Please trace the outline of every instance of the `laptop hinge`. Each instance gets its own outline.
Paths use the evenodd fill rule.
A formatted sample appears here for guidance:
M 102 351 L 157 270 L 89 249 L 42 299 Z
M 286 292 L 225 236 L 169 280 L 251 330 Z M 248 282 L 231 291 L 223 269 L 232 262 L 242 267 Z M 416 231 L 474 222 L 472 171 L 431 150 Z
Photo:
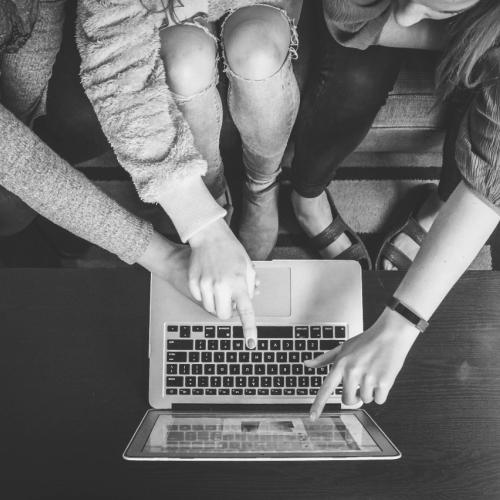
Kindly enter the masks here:
M 236 411 L 271 413 L 281 412 L 286 413 L 309 413 L 311 405 L 309 404 L 246 404 L 201 404 L 177 403 L 172 405 L 172 411 L 181 412 L 203 412 L 204 414 L 215 413 L 223 411 L 229 412 Z M 341 404 L 326 404 L 324 411 L 333 412 L 337 412 L 341 410 Z

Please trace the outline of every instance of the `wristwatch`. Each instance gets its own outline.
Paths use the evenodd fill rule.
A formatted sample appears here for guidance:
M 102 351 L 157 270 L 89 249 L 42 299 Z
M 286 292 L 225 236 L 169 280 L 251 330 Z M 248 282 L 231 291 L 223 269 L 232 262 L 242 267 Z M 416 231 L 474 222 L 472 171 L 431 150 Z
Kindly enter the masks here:
M 388 301 L 387 306 L 388 308 L 395 311 L 403 317 L 412 324 L 422 333 L 429 327 L 429 323 L 401 302 L 394 296 Z

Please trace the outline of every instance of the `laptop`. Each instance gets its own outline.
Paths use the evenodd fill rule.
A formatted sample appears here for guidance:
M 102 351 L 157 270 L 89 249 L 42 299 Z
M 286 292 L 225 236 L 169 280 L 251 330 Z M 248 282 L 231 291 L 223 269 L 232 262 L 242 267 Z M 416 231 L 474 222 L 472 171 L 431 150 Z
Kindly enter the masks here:
M 153 409 L 147 412 L 122 455 L 128 460 L 320 460 L 395 459 L 401 456 L 400 452 L 364 410 L 342 407 L 342 387 L 337 388 L 320 418 L 312 423 L 309 418 L 309 409 L 328 371 L 328 367 L 309 369 L 302 362 L 337 346 L 363 331 L 361 268 L 357 262 L 325 260 L 277 260 L 255 263 L 260 286 L 254 301 L 258 333 L 257 348 L 249 351 L 245 346 L 242 328 L 237 316 L 227 321 L 219 320 L 179 293 L 165 281 L 151 276 L 149 345 L 149 402 Z

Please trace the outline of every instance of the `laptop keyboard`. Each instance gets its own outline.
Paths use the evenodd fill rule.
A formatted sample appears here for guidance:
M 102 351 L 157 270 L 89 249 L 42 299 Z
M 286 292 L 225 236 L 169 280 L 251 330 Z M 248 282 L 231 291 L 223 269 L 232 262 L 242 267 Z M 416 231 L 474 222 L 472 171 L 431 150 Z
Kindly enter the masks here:
M 242 326 L 222 325 L 206 325 L 170 324 L 165 326 L 166 330 L 165 377 L 165 395 L 217 396 L 315 396 L 328 372 L 328 366 L 315 369 L 307 368 L 302 362 L 336 347 L 347 339 L 347 325 L 335 324 L 280 326 L 258 326 L 257 348 L 251 351 L 245 347 Z M 336 395 L 342 394 L 342 387 L 336 389 Z

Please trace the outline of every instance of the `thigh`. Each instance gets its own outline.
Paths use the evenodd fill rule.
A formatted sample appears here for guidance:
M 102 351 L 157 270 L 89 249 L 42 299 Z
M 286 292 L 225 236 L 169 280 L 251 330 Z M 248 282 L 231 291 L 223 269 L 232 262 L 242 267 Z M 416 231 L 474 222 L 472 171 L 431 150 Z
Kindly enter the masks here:
M 64 19 L 64 0 L 46 1 L 41 0 L 38 18 L 34 26 L 32 34 L 24 46 L 17 53 L 3 55 L 1 66 L 1 78 L 0 82 L 2 99 L 5 106 L 19 118 L 26 123 L 31 123 L 36 117 L 45 113 L 45 105 L 46 93 L 55 60 L 61 44 Z

